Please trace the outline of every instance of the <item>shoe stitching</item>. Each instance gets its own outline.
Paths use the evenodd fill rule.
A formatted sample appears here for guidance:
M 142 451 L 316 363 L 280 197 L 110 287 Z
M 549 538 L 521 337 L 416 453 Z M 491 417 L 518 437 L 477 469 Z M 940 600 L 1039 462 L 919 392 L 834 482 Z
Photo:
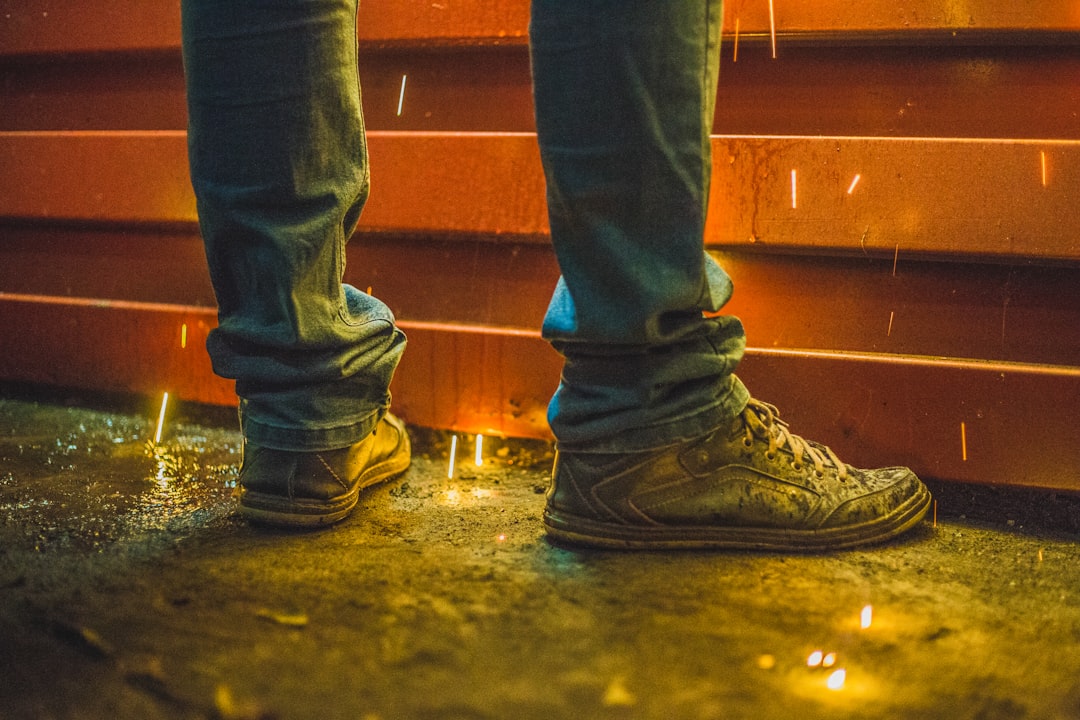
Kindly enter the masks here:
M 600 515 L 590 498 L 584 493 L 574 477 L 571 470 L 567 467 L 564 471 L 574 492 L 582 503 L 589 511 L 598 516 Z M 590 493 L 593 501 L 606 511 L 606 506 L 595 497 L 595 486 Z
M 582 490 L 581 487 L 574 477 L 571 467 L 562 469 L 575 494 L 589 512 L 599 519 L 605 516 L 611 520 L 624 524 L 630 524 L 620 515 L 611 508 L 598 496 L 597 491 L 609 481 L 603 481 L 593 486 L 587 496 Z
M 325 460 L 321 454 L 316 454 L 317 458 L 327 471 L 345 490 L 350 490 L 349 486 L 345 483 Z
M 643 510 L 638 507 L 631 498 L 627 498 L 626 503 L 629 509 L 635 513 L 641 521 L 653 526 L 662 526 L 663 524 L 649 515 Z M 623 523 L 629 525 L 633 525 L 635 524 L 624 518 L 619 518 Z
M 741 465 L 743 469 L 751 471 L 751 477 L 744 478 L 733 475 L 719 478 L 713 477 L 700 479 L 697 485 L 688 485 L 684 488 L 672 487 L 673 490 L 685 488 L 685 492 L 669 495 L 650 504 L 650 508 L 660 509 L 685 500 L 706 495 L 716 489 L 733 481 L 746 483 L 759 489 L 790 497 L 800 491 L 812 501 L 807 504 L 804 520 L 808 520 L 821 513 L 826 502 L 822 493 L 774 476 L 769 476 L 754 468 Z M 668 487 L 680 485 L 682 483 L 671 483 Z M 656 520 L 649 518 L 655 524 L 663 524 Z M 731 469 L 737 466 L 726 466 Z
M 635 472 L 641 467 L 642 463 L 639 463 L 623 470 L 615 475 L 594 485 L 590 492 L 596 506 L 602 509 L 610 518 L 624 525 L 633 526 L 641 523 L 634 523 L 634 518 L 625 517 L 623 513 L 618 512 L 600 497 L 600 490 L 606 486 L 617 485 L 621 479 Z M 628 495 L 625 498 L 625 505 L 640 522 L 655 526 L 660 526 L 663 524 L 650 516 L 636 504 L 632 496 Z M 686 481 L 682 480 L 674 480 L 665 484 L 664 487 L 675 487 Z M 592 512 L 596 515 L 600 515 L 592 505 L 586 502 Z

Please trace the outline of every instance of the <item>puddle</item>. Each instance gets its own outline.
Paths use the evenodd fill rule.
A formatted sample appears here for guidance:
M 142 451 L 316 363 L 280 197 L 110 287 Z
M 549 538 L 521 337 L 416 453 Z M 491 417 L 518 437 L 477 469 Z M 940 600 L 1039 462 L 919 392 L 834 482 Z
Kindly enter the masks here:
M 96 548 L 134 535 L 155 531 L 181 531 L 228 513 L 231 495 L 236 484 L 240 445 L 239 432 L 181 424 L 171 427 L 157 446 L 152 441 L 155 429 L 152 420 L 125 414 L 49 406 L 14 400 L 0 400 L 0 515 L 8 528 L 8 538 L 43 551 L 53 547 Z

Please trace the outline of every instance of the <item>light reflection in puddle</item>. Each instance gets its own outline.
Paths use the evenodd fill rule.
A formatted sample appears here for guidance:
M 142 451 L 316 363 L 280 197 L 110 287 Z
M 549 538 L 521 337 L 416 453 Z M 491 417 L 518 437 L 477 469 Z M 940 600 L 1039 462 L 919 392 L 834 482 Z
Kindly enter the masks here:
M 149 418 L 78 408 L 52 406 L 0 398 L 0 512 L 22 546 L 43 551 L 73 547 L 96 549 L 150 532 L 195 530 L 232 514 L 232 493 L 236 485 L 239 433 L 217 427 L 171 424 L 167 438 L 155 448 L 147 442 L 155 430 Z

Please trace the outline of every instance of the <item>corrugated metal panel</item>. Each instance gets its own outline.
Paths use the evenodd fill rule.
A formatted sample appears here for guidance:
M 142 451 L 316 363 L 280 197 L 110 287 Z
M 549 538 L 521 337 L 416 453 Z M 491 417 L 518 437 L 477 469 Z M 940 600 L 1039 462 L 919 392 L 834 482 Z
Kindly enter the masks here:
M 928 477 L 1078 490 L 1079 446 L 1070 435 L 1080 419 L 1077 370 L 1080 365 L 1080 217 L 1070 210 L 1080 159 L 1080 9 L 1061 0 L 1025 7 L 1003 2 L 774 2 L 774 24 L 766 2 L 727 2 L 713 197 L 707 240 L 737 281 L 731 310 L 746 320 L 751 347 L 741 371 L 755 393 L 778 404 L 799 432 L 827 442 L 858 464 L 903 460 Z M 231 384 L 212 376 L 202 343 L 215 317 L 187 179 L 177 2 L 0 0 L 0 378 L 155 394 L 214 403 L 233 403 Z M 534 140 L 525 39 L 527 1 L 453 2 L 362 3 L 360 30 L 362 72 L 375 182 L 371 200 L 348 256 L 347 279 L 387 300 L 411 338 L 394 386 L 395 406 L 410 422 L 473 431 L 546 438 L 543 408 L 558 379 L 559 358 L 536 334 L 557 270 L 546 236 L 542 180 Z M 402 75 L 410 78 L 402 112 L 397 112 Z

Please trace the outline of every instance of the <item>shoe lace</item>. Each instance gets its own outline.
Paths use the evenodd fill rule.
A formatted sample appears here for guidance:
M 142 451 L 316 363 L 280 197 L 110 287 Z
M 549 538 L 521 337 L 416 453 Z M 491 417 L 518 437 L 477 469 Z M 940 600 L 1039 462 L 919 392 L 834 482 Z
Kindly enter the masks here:
M 787 445 L 793 456 L 793 467 L 797 470 L 801 469 L 803 458 L 808 457 L 813 464 L 818 477 L 824 476 L 826 466 L 834 466 L 838 472 L 838 478 L 842 483 L 848 478 L 847 467 L 831 448 L 805 439 L 791 432 L 787 423 L 779 418 L 779 410 L 771 404 L 750 398 L 746 408 L 743 412 L 745 437 L 744 444 L 748 447 L 752 446 L 755 434 L 767 438 L 769 445 L 767 456 L 773 459 L 778 451 Z

